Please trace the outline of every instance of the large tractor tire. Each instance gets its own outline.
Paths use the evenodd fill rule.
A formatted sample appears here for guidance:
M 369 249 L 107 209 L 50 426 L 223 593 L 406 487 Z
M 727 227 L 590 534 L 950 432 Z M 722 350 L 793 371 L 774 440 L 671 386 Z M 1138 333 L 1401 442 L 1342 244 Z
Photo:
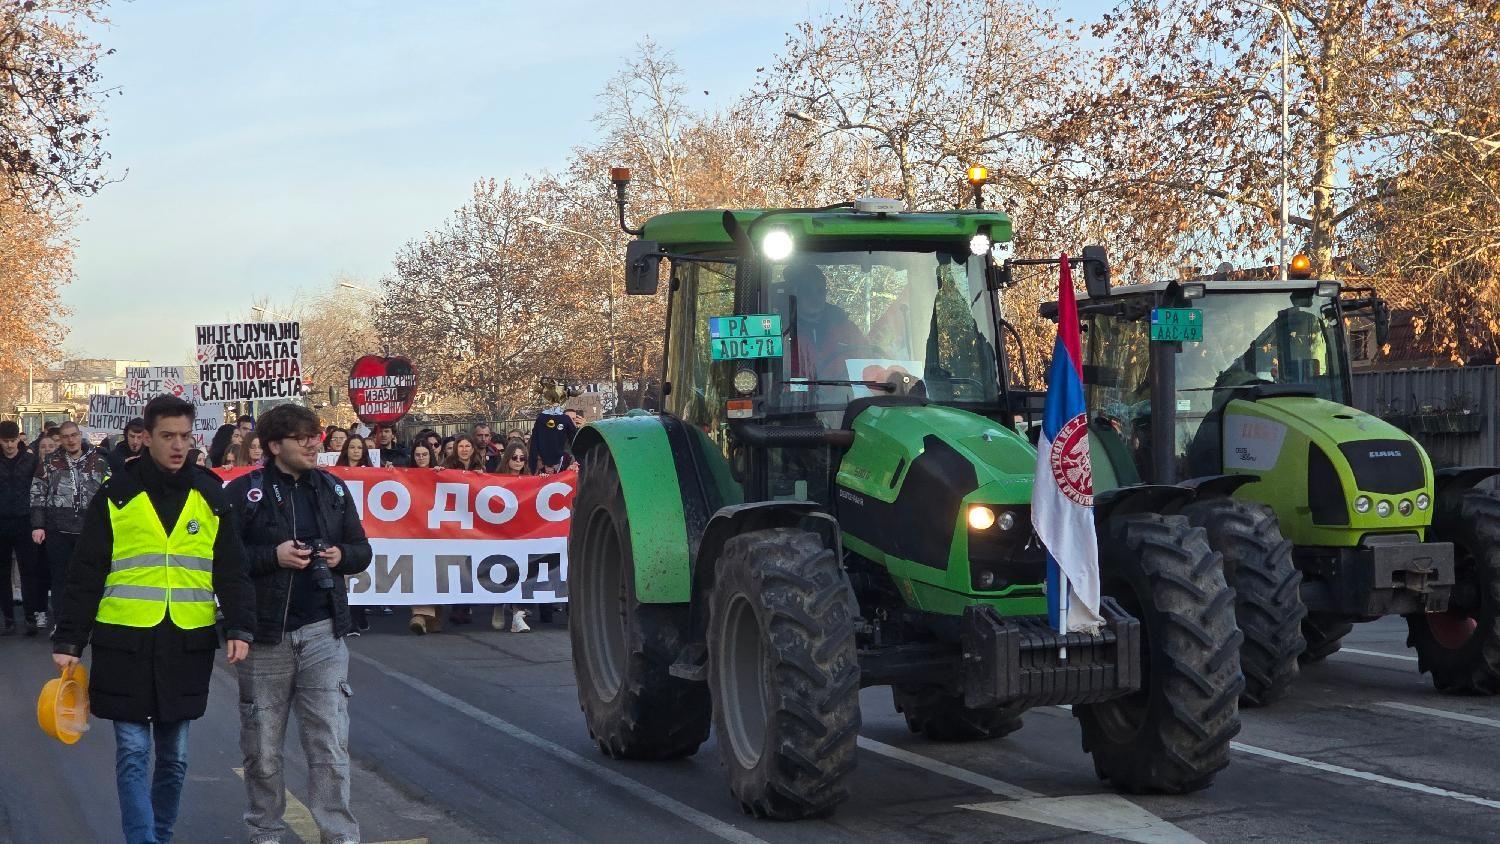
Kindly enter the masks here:
M 1420 671 L 1431 673 L 1435 687 L 1446 694 L 1500 694 L 1500 493 L 1471 489 L 1451 502 L 1440 502 L 1433 532 L 1436 539 L 1455 543 L 1455 586 L 1447 613 L 1420 613 L 1408 615 L 1408 644 L 1417 650 Z
M 1184 510 L 1192 526 L 1204 528 L 1211 548 L 1223 554 L 1225 579 L 1236 592 L 1236 621 L 1245 638 L 1240 657 L 1246 686 L 1240 697 L 1241 707 L 1265 706 L 1282 697 L 1299 675 L 1299 658 L 1307 646 L 1300 626 L 1308 613 L 1300 597 L 1301 577 L 1292 560 L 1292 543 L 1283 537 L 1273 511 L 1265 505 L 1228 498 L 1218 498 L 1194 503 Z
M 789 820 L 825 816 L 849 795 L 845 781 L 855 767 L 857 737 L 861 721 L 858 697 L 860 677 L 854 630 L 856 599 L 836 556 L 816 534 L 792 528 L 774 528 L 745 533 L 728 540 L 719 558 L 710 603 L 708 676 L 713 699 L 715 735 L 732 793 L 749 815 Z
M 1100 543 L 1103 590 L 1141 621 L 1143 669 L 1142 690 L 1123 698 L 1072 707 L 1082 726 L 1084 751 L 1092 753 L 1098 776 L 1127 792 L 1187 793 L 1206 787 L 1229 761 L 1230 741 L 1240 730 L 1238 700 L 1244 684 L 1239 657 L 1242 637 L 1235 624 L 1235 594 L 1224 578 L 1221 556 L 1209 547 L 1206 535 L 1181 516 L 1138 514 L 1112 518 L 1104 527 Z
M 965 742 L 1000 738 L 1017 730 L 1022 726 L 1022 707 L 1003 706 L 972 709 L 964 705 L 963 694 L 954 693 L 936 685 L 901 685 L 891 687 L 896 711 L 903 714 L 911 733 L 921 734 L 930 740 L 948 742 Z
M 1339 651 L 1342 640 L 1353 628 L 1352 623 L 1342 620 L 1335 616 L 1327 616 L 1310 612 L 1302 624 L 1302 632 L 1307 645 L 1299 660 L 1304 665 L 1318 662 Z
M 656 760 L 691 756 L 708 737 L 712 711 L 706 686 L 669 675 L 689 625 L 687 605 L 643 603 L 637 599 L 628 519 L 619 474 L 608 449 L 601 447 L 590 451 L 581 472 L 569 535 L 570 585 L 569 627 L 579 700 L 591 735 L 605 754 L 613 758 Z

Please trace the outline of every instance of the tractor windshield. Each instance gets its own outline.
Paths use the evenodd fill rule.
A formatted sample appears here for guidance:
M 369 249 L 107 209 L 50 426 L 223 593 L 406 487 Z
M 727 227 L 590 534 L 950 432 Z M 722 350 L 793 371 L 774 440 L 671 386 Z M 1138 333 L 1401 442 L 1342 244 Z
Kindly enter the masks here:
M 782 315 L 786 346 L 779 365 L 780 384 L 772 403 L 780 411 L 840 410 L 853 398 L 890 394 L 883 386 L 898 380 L 900 389 L 935 401 L 968 404 L 995 403 L 999 393 L 991 299 L 985 287 L 983 259 L 964 252 L 856 251 L 802 252 L 768 268 L 767 291 L 771 310 Z
M 1176 358 L 1175 441 L 1171 444 L 1179 478 L 1220 473 L 1218 417 L 1226 404 L 1259 384 L 1308 386 L 1321 398 L 1347 404 L 1347 378 L 1339 345 L 1340 322 L 1334 301 L 1309 291 L 1268 291 L 1214 292 L 1190 304 L 1201 311 L 1203 342 L 1183 342 Z M 1126 315 L 1101 314 L 1090 317 L 1085 372 L 1089 405 L 1113 476 L 1113 483 L 1096 467 L 1096 489 L 1152 478 L 1150 338 L 1149 310 L 1141 309 Z M 1119 438 L 1105 437 L 1111 429 Z
M 1214 293 L 1195 303 L 1203 311 L 1205 342 L 1185 344 L 1178 358 L 1177 389 L 1197 408 L 1222 405 L 1237 393 L 1257 384 L 1301 385 L 1313 388 L 1320 398 L 1343 403 L 1345 379 L 1338 342 L 1340 326 L 1333 300 L 1305 291 L 1286 293 L 1251 292 L 1239 293 Z

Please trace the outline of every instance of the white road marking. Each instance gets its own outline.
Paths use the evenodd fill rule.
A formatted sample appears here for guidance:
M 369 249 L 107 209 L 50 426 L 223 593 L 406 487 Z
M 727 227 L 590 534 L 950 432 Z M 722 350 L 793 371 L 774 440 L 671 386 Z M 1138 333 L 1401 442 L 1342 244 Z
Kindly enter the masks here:
M 1434 796 L 1442 797 L 1494 809 L 1500 809 L 1500 801 L 1490 799 L 1415 782 L 1403 780 L 1375 773 L 1322 762 L 1276 751 L 1232 741 L 1231 747 L 1238 751 L 1278 761 L 1310 768 L 1321 771 Z
M 1203 844 L 1200 839 L 1116 794 L 1095 794 L 966 805 L 959 807 L 1144 844 Z
M 1042 799 L 1045 795 L 971 771 L 862 736 L 857 739 L 859 748 L 956 780 L 960 781 L 1015 800 Z
M 1417 662 L 1418 658 L 1414 656 L 1403 654 L 1393 654 L 1376 651 L 1343 647 L 1338 651 L 1331 655 L 1336 656 L 1339 654 L 1352 654 L 1403 661 L 1413 662 Z
M 1500 720 L 1403 703 L 1390 701 L 1383 701 L 1373 704 L 1377 706 L 1468 723 L 1476 724 L 1500 729 Z
M 1116 794 L 1103 793 L 1056 797 L 1048 797 L 1028 789 L 865 737 L 860 735 L 857 745 L 867 751 L 1008 797 L 1010 801 L 962 805 L 958 808 L 985 812 L 1052 826 L 1147 844 L 1202 844 L 1198 838 Z
M 572 751 L 472 705 L 416 678 L 388 667 L 382 663 L 361 653 L 351 652 L 351 658 L 372 666 L 391 679 L 482 724 L 551 755 L 570 765 L 628 792 L 636 798 L 665 811 L 721 839 L 742 844 L 768 844 L 763 839 L 682 803 L 610 768 L 587 759 Z

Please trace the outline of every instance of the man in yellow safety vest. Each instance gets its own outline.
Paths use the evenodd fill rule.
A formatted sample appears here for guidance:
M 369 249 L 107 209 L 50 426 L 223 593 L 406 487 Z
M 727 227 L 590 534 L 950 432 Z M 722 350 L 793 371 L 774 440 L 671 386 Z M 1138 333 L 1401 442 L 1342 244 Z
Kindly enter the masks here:
M 105 482 L 88 506 L 67 577 L 53 642 L 54 662 L 63 668 L 78 661 L 86 644 L 93 649 L 89 692 L 93 715 L 114 721 L 117 745 L 116 774 L 124 837 L 128 844 L 155 844 L 170 841 L 186 773 L 188 724 L 206 711 L 214 654 L 220 642 L 216 627 L 216 597 L 224 616 L 229 663 L 243 661 L 254 635 L 254 593 L 232 523 L 221 524 L 229 511 L 218 477 L 185 459 L 193 443 L 194 405 L 164 394 L 147 403 L 143 416 L 148 438 L 145 458 L 131 461 Z

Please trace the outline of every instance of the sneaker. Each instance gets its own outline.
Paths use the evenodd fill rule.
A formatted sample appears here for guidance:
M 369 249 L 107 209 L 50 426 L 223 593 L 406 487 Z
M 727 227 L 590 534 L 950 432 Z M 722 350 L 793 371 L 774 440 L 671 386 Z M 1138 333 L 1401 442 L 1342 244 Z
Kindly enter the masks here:
M 422 617 L 416 616 L 411 619 L 408 626 L 410 631 L 416 635 L 424 635 L 428 632 L 426 624 Z
M 509 632 L 516 633 L 531 632 L 531 628 L 526 623 L 525 619 L 527 615 L 527 611 L 523 610 L 516 610 L 514 614 L 511 627 Z
M 38 627 L 49 627 L 49 617 L 47 612 L 42 611 L 35 614 L 35 622 Z M 52 626 L 55 631 L 55 625 L 52 625 Z
M 361 633 L 357 630 L 352 630 L 346 634 L 346 638 L 351 638 L 360 637 Z

